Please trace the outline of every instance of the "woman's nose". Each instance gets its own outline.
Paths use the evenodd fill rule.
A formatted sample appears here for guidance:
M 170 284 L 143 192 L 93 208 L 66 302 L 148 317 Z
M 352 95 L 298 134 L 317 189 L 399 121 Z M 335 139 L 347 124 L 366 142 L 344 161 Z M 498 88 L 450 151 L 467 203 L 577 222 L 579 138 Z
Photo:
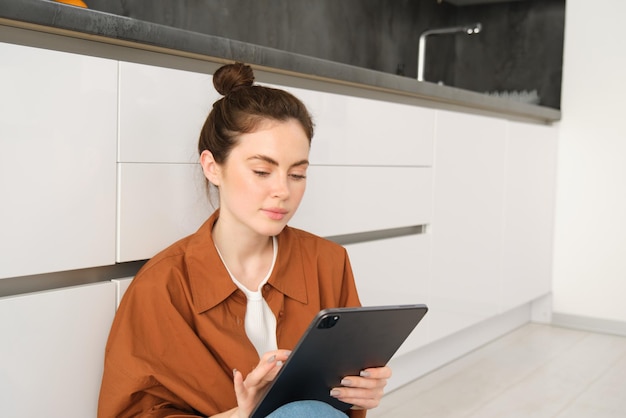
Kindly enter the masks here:
M 289 196 L 289 191 L 288 180 L 287 176 L 276 176 L 273 186 L 272 195 L 279 198 L 284 199 Z

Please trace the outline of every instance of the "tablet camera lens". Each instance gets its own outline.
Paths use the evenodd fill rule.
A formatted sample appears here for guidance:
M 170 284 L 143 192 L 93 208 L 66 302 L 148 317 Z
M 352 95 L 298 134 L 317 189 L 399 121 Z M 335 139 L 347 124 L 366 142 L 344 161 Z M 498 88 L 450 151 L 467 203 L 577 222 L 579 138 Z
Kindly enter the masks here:
M 329 315 L 321 319 L 318 325 L 318 328 L 323 329 L 328 329 L 334 327 L 339 320 L 341 318 L 337 315 Z

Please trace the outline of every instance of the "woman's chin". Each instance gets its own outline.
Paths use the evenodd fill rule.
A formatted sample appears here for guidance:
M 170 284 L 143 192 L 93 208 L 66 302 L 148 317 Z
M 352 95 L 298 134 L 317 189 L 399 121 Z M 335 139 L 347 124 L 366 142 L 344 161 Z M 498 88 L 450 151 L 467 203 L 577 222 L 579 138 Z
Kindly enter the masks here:
M 273 221 L 268 224 L 261 226 L 257 230 L 258 233 L 265 236 L 275 236 L 279 234 L 285 228 L 286 224 L 284 221 L 278 222 Z

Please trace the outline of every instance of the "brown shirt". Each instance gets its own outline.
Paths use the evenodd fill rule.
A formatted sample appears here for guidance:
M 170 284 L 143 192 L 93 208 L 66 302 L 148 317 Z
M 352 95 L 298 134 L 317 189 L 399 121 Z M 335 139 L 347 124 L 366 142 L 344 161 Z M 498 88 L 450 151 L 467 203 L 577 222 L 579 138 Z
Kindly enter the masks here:
M 194 235 L 181 240 L 157 255 L 142 268 L 129 287 L 116 314 L 106 348 L 104 372 L 98 408 L 98 418 L 136 417 L 210 416 L 236 407 L 231 371 L 236 368 L 245 375 L 255 367 L 259 360 L 258 354 L 246 335 L 244 328 L 246 297 L 232 281 L 214 246 L 211 231 L 218 215 L 216 211 Z M 287 227 L 278 235 L 278 254 L 274 269 L 262 292 L 277 321 L 277 342 L 280 349 L 292 349 L 316 313 L 323 308 L 360 305 L 347 253 L 341 246 L 300 230 Z M 364 416 L 364 411 L 351 411 L 351 416 Z

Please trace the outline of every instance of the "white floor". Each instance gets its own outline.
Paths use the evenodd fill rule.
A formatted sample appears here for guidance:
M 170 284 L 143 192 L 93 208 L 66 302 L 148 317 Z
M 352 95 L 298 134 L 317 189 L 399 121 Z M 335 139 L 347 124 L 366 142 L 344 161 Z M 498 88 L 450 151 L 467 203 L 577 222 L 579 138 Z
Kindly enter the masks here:
M 378 409 L 368 412 L 368 418 L 392 417 L 405 418 L 425 417 L 430 418 L 458 417 L 489 418 L 517 417 L 600 418 L 626 417 L 626 337 L 593 333 L 538 324 L 528 324 L 453 362 L 417 380 L 386 395 Z

